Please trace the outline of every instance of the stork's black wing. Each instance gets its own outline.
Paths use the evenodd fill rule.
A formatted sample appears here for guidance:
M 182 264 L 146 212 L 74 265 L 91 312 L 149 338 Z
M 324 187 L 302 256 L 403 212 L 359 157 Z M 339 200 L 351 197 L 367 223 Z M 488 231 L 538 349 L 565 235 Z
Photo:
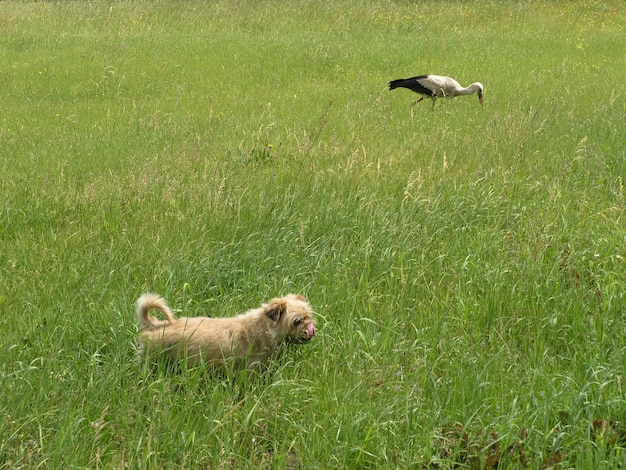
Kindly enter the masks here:
M 389 89 L 392 90 L 400 87 L 409 89 L 417 93 L 424 95 L 431 96 L 435 95 L 432 90 L 424 86 L 419 81 L 425 79 L 429 76 L 425 75 L 421 75 L 411 78 L 394 80 L 389 83 Z

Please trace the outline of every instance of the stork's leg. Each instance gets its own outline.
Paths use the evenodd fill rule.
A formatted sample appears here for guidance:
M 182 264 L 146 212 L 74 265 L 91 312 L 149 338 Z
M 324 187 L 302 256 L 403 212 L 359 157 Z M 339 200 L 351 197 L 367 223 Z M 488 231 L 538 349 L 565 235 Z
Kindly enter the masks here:
M 411 104 L 411 108 L 412 108 L 418 103 L 420 102 L 424 99 L 423 95 L 421 98 Z
M 433 102 L 432 110 L 434 111 L 434 109 L 436 102 L 436 97 L 432 96 L 434 97 L 431 98 Z

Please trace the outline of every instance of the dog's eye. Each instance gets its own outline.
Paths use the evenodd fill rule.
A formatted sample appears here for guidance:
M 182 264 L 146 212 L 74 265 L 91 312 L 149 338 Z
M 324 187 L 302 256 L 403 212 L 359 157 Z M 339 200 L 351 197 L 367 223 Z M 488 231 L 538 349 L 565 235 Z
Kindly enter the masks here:
M 301 324 L 302 322 L 302 320 L 298 318 L 296 318 L 295 320 L 294 318 L 293 325 L 296 326 L 297 326 Z

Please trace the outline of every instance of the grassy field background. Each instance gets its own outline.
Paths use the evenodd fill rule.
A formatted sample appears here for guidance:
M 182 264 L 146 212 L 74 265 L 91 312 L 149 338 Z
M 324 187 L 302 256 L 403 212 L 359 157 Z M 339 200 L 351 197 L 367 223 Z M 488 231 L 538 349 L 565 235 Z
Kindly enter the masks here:
M 626 233 L 624 179 L 626 175 L 626 9 L 620 1 L 526 2 L 306 2 L 282 1 L 0 2 L 0 468 L 614 468 L 626 465 Z M 311 345 L 291 349 L 264 374 L 219 378 L 199 368 L 175 374 L 134 365 L 135 301 L 144 291 L 160 292 L 180 315 L 233 315 L 286 292 L 305 293 L 319 315 L 319 335 Z M 485 109 L 474 96 L 409 107 L 417 96 L 406 90 L 387 91 L 387 81 L 423 73 L 449 74 L 465 85 L 478 80 L 485 85 Z

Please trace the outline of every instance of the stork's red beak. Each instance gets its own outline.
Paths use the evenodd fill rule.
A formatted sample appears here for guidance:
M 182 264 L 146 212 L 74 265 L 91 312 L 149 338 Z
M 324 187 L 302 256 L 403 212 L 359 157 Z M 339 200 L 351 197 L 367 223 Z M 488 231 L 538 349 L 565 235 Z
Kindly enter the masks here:
M 480 104 L 484 106 L 484 102 L 483 95 L 482 93 L 478 92 L 478 97 Z

